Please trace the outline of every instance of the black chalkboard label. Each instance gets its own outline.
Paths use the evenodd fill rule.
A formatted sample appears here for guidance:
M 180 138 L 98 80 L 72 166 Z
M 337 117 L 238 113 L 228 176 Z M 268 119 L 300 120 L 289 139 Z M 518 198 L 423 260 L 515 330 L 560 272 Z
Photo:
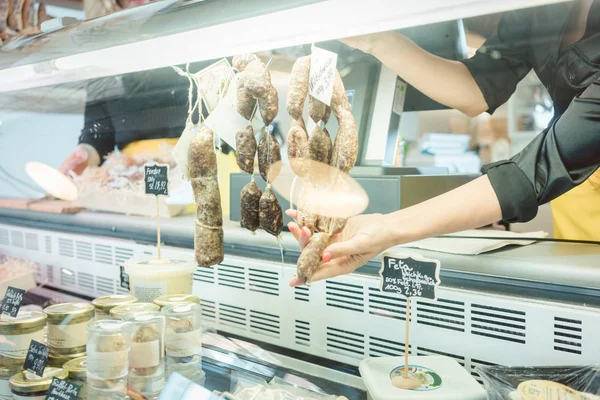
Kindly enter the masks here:
M 4 298 L 0 304 L 0 314 L 6 314 L 12 317 L 16 317 L 23 301 L 25 290 L 20 289 L 9 286 L 7 290 Z
M 438 260 L 426 259 L 417 257 L 413 257 L 384 253 L 382 261 L 382 266 L 379 273 L 381 277 L 380 291 L 400 294 L 408 298 L 419 298 L 437 300 L 437 288 L 440 283 L 439 273 L 440 269 L 440 264 Z
M 48 400 L 77 400 L 81 389 L 81 387 L 67 381 L 57 378 L 53 378 L 45 399 Z
M 36 341 L 32 340 L 30 344 L 26 358 L 23 367 L 24 370 L 28 370 L 33 372 L 39 376 L 43 376 L 44 371 L 46 367 L 50 350 L 49 347 L 43 344 Z
M 130 290 L 130 287 L 129 274 L 125 272 L 125 268 L 124 266 L 120 266 L 120 287 L 125 289 Z
M 145 165 L 145 175 L 144 173 L 145 181 L 145 194 L 152 194 L 158 196 L 169 196 L 169 185 L 168 178 L 169 166 L 165 164 L 155 164 L 153 165 Z

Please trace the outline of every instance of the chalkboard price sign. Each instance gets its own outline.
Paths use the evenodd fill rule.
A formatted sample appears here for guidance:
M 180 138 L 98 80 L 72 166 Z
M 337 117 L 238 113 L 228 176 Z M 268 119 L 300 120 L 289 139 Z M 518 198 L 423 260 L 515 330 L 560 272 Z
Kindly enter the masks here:
M 4 298 L 0 304 L 0 314 L 6 314 L 12 317 L 16 317 L 24 298 L 25 290 L 20 289 L 9 286 L 7 290 Z
M 156 196 L 169 196 L 169 185 L 168 178 L 169 166 L 165 164 L 155 164 L 151 165 L 145 165 L 145 194 L 152 194 Z
M 44 371 L 46 367 L 50 350 L 47 346 L 43 344 L 36 341 L 32 340 L 30 344 L 26 358 L 23 367 L 24 370 L 28 370 L 32 371 L 39 376 L 43 376 Z
M 130 287 L 129 274 L 125 272 L 125 268 L 124 266 L 120 266 L 120 287 L 125 289 L 130 290 Z
M 439 273 L 440 269 L 440 262 L 436 260 L 398 255 L 387 253 L 383 253 L 382 266 L 380 270 L 381 282 L 380 290 L 384 292 L 397 293 L 409 298 L 419 298 L 437 300 L 437 288 L 440 283 Z
M 77 400 L 81 389 L 81 387 L 64 380 L 57 378 L 53 378 L 49 389 L 46 396 L 45 400 Z

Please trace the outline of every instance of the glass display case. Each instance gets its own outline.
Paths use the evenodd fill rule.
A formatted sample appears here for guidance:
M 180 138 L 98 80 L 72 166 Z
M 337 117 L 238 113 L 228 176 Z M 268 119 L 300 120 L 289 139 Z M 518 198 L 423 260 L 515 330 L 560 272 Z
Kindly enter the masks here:
M 485 398 L 481 368 L 495 366 L 593 365 L 600 356 L 595 340 L 600 324 L 600 247 L 597 242 L 547 239 L 539 232 L 510 237 L 511 232 L 475 230 L 390 249 L 394 254 L 440 261 L 440 283 L 436 300 L 415 299 L 408 319 L 406 297 L 382 291 L 381 254 L 354 272 L 307 285 L 291 287 L 301 250 L 286 225 L 291 219 L 286 215 L 269 219 L 271 230 L 257 214 L 254 229 L 240 196 L 254 183 L 284 210 L 294 203 L 294 130 L 301 123 L 311 136 L 327 131 L 329 151 L 343 140 L 349 117 L 356 128 L 355 164 L 333 166 L 354 178 L 370 201 L 358 212 L 387 213 L 416 204 L 476 179 L 477 173 L 449 174 L 452 165 L 484 160 L 477 138 L 510 139 L 510 132 L 537 130 L 540 120 L 521 126 L 517 116 L 532 114 L 523 92 L 547 107 L 547 92 L 528 76 L 508 105 L 490 117 L 465 118 L 423 94 L 374 57 L 344 43 L 343 38 L 396 30 L 433 54 L 459 63 L 493 34 L 488 23 L 513 10 L 564 6 L 563 1 L 539 0 L 492 2 L 484 0 L 379 1 L 297 0 L 291 1 L 161 0 L 46 32 L 17 38 L 0 47 L 0 296 L 10 286 L 26 290 L 21 313 L 38 313 L 57 303 L 95 303 L 96 316 L 61 314 L 69 323 L 49 326 L 43 342 L 50 344 L 49 368 L 69 368 L 75 382 L 86 381 L 88 398 L 198 398 L 386 399 L 366 376 L 385 376 L 384 385 L 392 396 L 422 394 L 461 399 L 461 387 L 474 388 L 468 398 Z M 297 92 L 294 70 L 307 55 L 325 64 L 330 60 L 341 87 L 324 83 L 332 91 L 331 102 L 313 122 L 318 105 L 306 80 L 298 119 L 290 102 Z M 394 392 L 392 367 L 374 375 L 364 372 L 368 361 L 380 359 L 403 366 L 405 353 L 417 363 L 434 359 L 433 375 L 421 374 L 423 392 Z M 153 196 L 147 168 L 167 165 L 168 196 Z M 241 161 L 243 129 L 251 129 L 258 160 Z M 21 372 L 20 361 L 14 371 L 1 363 L 9 350 L 0 340 L 0 383 Z M 99 369 L 84 374 L 72 361 L 87 355 Z M 274 173 L 269 150 L 280 149 L 281 174 Z M 264 96 L 251 77 L 255 66 L 266 80 Z M 88 340 L 75 346 L 57 345 L 64 336 Z M 9 335 L 10 316 L 0 316 L 0 335 Z M 247 115 L 238 107 L 245 90 L 251 98 Z M 320 79 L 312 69 L 305 69 L 311 84 Z M 424 383 L 435 374 L 443 383 Z M 411 334 L 408 345 L 404 328 L 409 325 Z

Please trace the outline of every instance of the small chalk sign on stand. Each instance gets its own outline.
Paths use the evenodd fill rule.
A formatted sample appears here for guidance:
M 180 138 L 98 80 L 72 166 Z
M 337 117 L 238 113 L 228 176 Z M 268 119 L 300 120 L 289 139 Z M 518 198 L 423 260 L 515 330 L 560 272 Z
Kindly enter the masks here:
M 402 256 L 385 253 L 383 256 L 382 266 L 379 272 L 381 277 L 381 291 L 391 293 L 397 293 L 409 298 L 420 298 L 433 300 L 437 300 L 437 288 L 440 283 L 439 272 L 440 274 L 440 262 L 436 260 L 407 256 Z
M 23 301 L 25 290 L 16 288 L 9 286 L 7 290 L 4 298 L 0 304 L 0 314 L 4 315 L 8 315 L 11 317 L 16 317 Z
M 145 194 L 152 194 L 156 196 L 169 196 L 169 184 L 168 180 L 169 166 L 165 164 L 155 164 L 151 165 L 144 165 L 145 189 Z
M 78 399 L 81 388 L 80 386 L 73 384 L 65 380 L 57 378 L 53 378 L 49 389 L 45 398 L 45 400 L 76 400 Z
M 31 340 L 27 355 L 25 361 L 23 365 L 23 370 L 28 371 L 32 371 L 37 375 L 42 377 L 47 364 L 50 348 L 43 344 L 33 340 Z
M 125 289 L 130 290 L 130 287 L 129 274 L 125 272 L 125 268 L 122 264 L 120 267 L 120 287 Z

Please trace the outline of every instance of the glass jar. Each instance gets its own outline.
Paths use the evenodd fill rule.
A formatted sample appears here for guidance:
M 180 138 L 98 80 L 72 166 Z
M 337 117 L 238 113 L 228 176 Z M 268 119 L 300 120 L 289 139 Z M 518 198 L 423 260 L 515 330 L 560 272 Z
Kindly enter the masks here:
M 61 368 L 46 367 L 42 377 L 40 377 L 33 373 L 28 371 L 22 371 L 12 376 L 9 381 L 10 390 L 15 400 L 44 400 L 53 378 L 66 379 L 68 375 L 67 371 Z
M 155 299 L 153 303 L 159 306 L 161 309 L 166 306 L 169 305 L 188 303 L 193 303 L 200 304 L 200 298 L 194 295 L 178 294 L 174 294 L 172 295 L 164 295 L 159 297 Z
M 165 316 L 157 312 L 150 312 L 128 316 L 127 320 L 133 324 L 133 335 L 130 358 L 128 384 L 129 390 L 146 398 L 157 398 L 165 383 L 164 350 Z
M 193 262 L 180 260 L 158 259 L 132 260 L 124 262 L 125 272 L 129 274 L 130 289 L 131 293 L 141 301 L 146 302 L 151 302 L 162 295 L 183 293 L 184 294 L 192 294 L 193 275 L 197 268 L 197 264 Z
M 78 386 L 81 388 L 79 394 L 78 399 L 87 399 L 87 387 L 86 383 L 87 367 L 87 359 L 85 356 L 71 360 L 64 364 L 63 369 L 67 370 L 68 376 L 68 381 L 73 384 Z
M 110 310 L 117 306 L 135 303 L 139 300 L 135 297 L 130 295 L 113 295 L 109 296 L 105 296 L 97 298 L 91 302 L 95 309 L 95 320 L 110 319 Z
M 48 364 L 49 366 L 62 368 L 64 364 L 74 359 L 80 358 L 86 356 L 86 352 L 82 352 L 84 353 L 77 353 L 70 355 L 64 355 L 54 354 L 50 353 L 48 360 Z
M 91 304 L 85 303 L 63 303 L 47 307 L 44 311 L 48 317 L 47 321 L 48 327 L 48 345 L 53 356 L 60 355 L 70 355 L 82 353 L 86 352 L 86 325 L 93 317 L 94 308 Z
M 159 306 L 155 304 L 151 303 L 133 303 L 131 304 L 123 305 L 115 307 L 110 310 L 110 315 L 112 319 L 123 320 L 132 315 L 149 312 L 159 311 Z
M 14 366 L 10 368 L 4 368 L 0 367 L 0 399 L 12 399 L 13 397 L 10 388 L 9 383 L 9 379 L 14 375 L 22 371 L 22 366 Z
M 87 335 L 88 339 L 87 350 L 87 393 L 89 398 L 95 398 L 104 397 L 91 393 L 102 392 L 108 394 L 125 397 L 127 382 L 132 335 L 132 324 L 124 321 L 110 320 L 91 321 L 87 327 Z
M 0 334 L 5 340 L 0 341 L 0 367 L 2 367 L 10 369 L 15 366 L 21 366 L 25 360 L 31 339 L 44 344 L 44 330 L 47 318 L 43 312 L 35 311 L 20 311 L 15 319 L 4 315 L 0 316 Z

